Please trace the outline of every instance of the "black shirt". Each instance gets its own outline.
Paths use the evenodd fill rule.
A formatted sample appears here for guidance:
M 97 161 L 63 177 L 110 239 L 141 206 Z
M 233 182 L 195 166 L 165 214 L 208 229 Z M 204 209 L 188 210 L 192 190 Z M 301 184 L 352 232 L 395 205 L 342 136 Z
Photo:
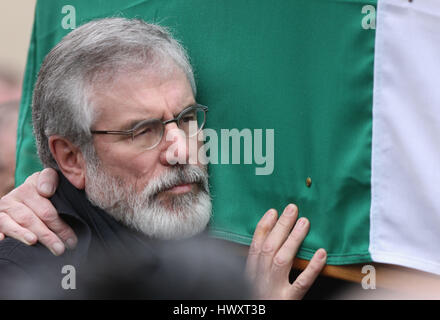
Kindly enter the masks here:
M 242 298 L 248 296 L 248 288 L 242 273 L 243 259 L 231 256 L 224 247 L 203 235 L 186 241 L 157 241 L 124 226 L 102 210 L 94 206 L 88 201 L 84 191 L 76 189 L 60 172 L 60 183 L 55 195 L 50 199 L 60 215 L 73 229 L 78 238 L 78 244 L 74 250 L 66 250 L 63 255 L 56 257 L 46 248 L 40 244 L 29 246 L 11 238 L 0 241 L 0 298 L 75 298 L 145 298 L 149 299 L 174 298 L 179 299 Z

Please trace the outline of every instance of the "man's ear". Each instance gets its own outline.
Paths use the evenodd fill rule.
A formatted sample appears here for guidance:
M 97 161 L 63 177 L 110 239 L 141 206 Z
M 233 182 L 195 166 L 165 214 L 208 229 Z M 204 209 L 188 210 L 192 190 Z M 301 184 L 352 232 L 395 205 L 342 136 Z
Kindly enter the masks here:
M 85 179 L 86 169 L 85 162 L 84 158 L 80 149 L 74 145 L 68 140 L 62 137 L 55 135 L 49 137 L 49 147 L 53 157 L 57 163 L 59 168 L 65 177 L 78 189 L 85 189 Z

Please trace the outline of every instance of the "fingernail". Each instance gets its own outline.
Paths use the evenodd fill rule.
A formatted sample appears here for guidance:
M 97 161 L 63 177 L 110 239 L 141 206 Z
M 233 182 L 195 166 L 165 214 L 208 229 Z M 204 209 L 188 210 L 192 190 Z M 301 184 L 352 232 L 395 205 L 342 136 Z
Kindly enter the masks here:
M 306 225 L 307 221 L 305 218 L 300 218 L 297 223 L 299 227 L 304 227 Z
M 43 183 L 41 186 L 41 191 L 47 194 L 51 194 L 53 191 L 52 186 L 48 183 Z
M 271 210 L 268 210 L 265 214 L 266 219 L 271 218 L 272 218 L 274 209 L 269 209 Z
M 76 247 L 77 241 L 75 239 L 71 238 L 69 238 L 66 242 L 69 249 L 74 249 Z
M 275 209 L 271 209 L 269 213 L 269 217 L 271 218 L 275 218 L 277 215 L 277 211 Z
M 323 259 L 326 257 L 326 251 L 324 250 L 320 250 L 318 253 L 318 258 L 322 260 Z
M 295 210 L 295 206 L 292 204 L 290 204 L 286 207 L 285 214 L 291 216 L 293 215 Z
M 35 235 L 31 233 L 26 233 L 24 236 L 24 240 L 26 241 L 28 245 L 31 245 L 36 239 Z
M 57 256 L 61 255 L 64 251 L 64 245 L 62 243 L 58 242 L 54 244 L 53 243 L 52 249 L 53 250 L 51 250 L 53 254 Z

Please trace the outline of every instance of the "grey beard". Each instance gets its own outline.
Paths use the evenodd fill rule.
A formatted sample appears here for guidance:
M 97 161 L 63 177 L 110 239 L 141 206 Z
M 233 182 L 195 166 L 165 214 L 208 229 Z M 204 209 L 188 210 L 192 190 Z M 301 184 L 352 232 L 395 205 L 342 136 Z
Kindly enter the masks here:
M 206 171 L 197 166 L 185 165 L 170 167 L 165 174 L 150 181 L 141 192 L 137 193 L 133 185 L 129 185 L 120 177 L 112 176 L 103 171 L 99 158 L 87 162 L 86 183 L 85 191 L 89 201 L 96 206 L 101 208 L 120 222 L 153 238 L 162 239 L 181 239 L 190 237 L 202 232 L 206 227 L 210 219 L 212 206 L 209 192 L 208 175 Z M 178 184 L 194 183 L 198 186 L 197 190 L 193 190 L 185 194 L 175 195 L 170 195 L 166 201 L 159 199 L 159 193 Z

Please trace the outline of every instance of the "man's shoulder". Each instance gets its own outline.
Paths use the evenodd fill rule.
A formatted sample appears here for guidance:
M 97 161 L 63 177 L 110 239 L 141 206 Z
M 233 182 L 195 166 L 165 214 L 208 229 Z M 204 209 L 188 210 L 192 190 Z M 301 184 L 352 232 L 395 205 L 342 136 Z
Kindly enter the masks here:
M 6 238 L 0 242 L 0 280 L 11 277 L 13 275 L 23 277 L 27 275 L 27 273 L 23 267 L 21 262 L 18 257 L 28 251 L 24 248 L 26 245 L 14 239 L 10 238 Z
M 55 256 L 46 248 L 40 244 L 29 246 L 14 239 L 9 238 L 0 241 L 0 299 L 35 299 L 55 297 L 60 291 L 61 266 L 64 262 L 64 258 Z
M 13 256 L 14 252 L 18 252 L 24 248 L 22 247 L 28 247 L 28 246 L 21 242 L 12 238 L 6 237 L 4 240 L 0 241 L 0 259 L 8 259 L 8 257 Z
M 45 247 L 38 243 L 32 246 L 27 245 L 19 241 L 12 238 L 6 238 L 0 242 L 0 267 L 2 267 L 10 265 L 14 265 L 24 270 L 31 269 L 37 264 L 44 265 L 55 260 L 56 257 Z

